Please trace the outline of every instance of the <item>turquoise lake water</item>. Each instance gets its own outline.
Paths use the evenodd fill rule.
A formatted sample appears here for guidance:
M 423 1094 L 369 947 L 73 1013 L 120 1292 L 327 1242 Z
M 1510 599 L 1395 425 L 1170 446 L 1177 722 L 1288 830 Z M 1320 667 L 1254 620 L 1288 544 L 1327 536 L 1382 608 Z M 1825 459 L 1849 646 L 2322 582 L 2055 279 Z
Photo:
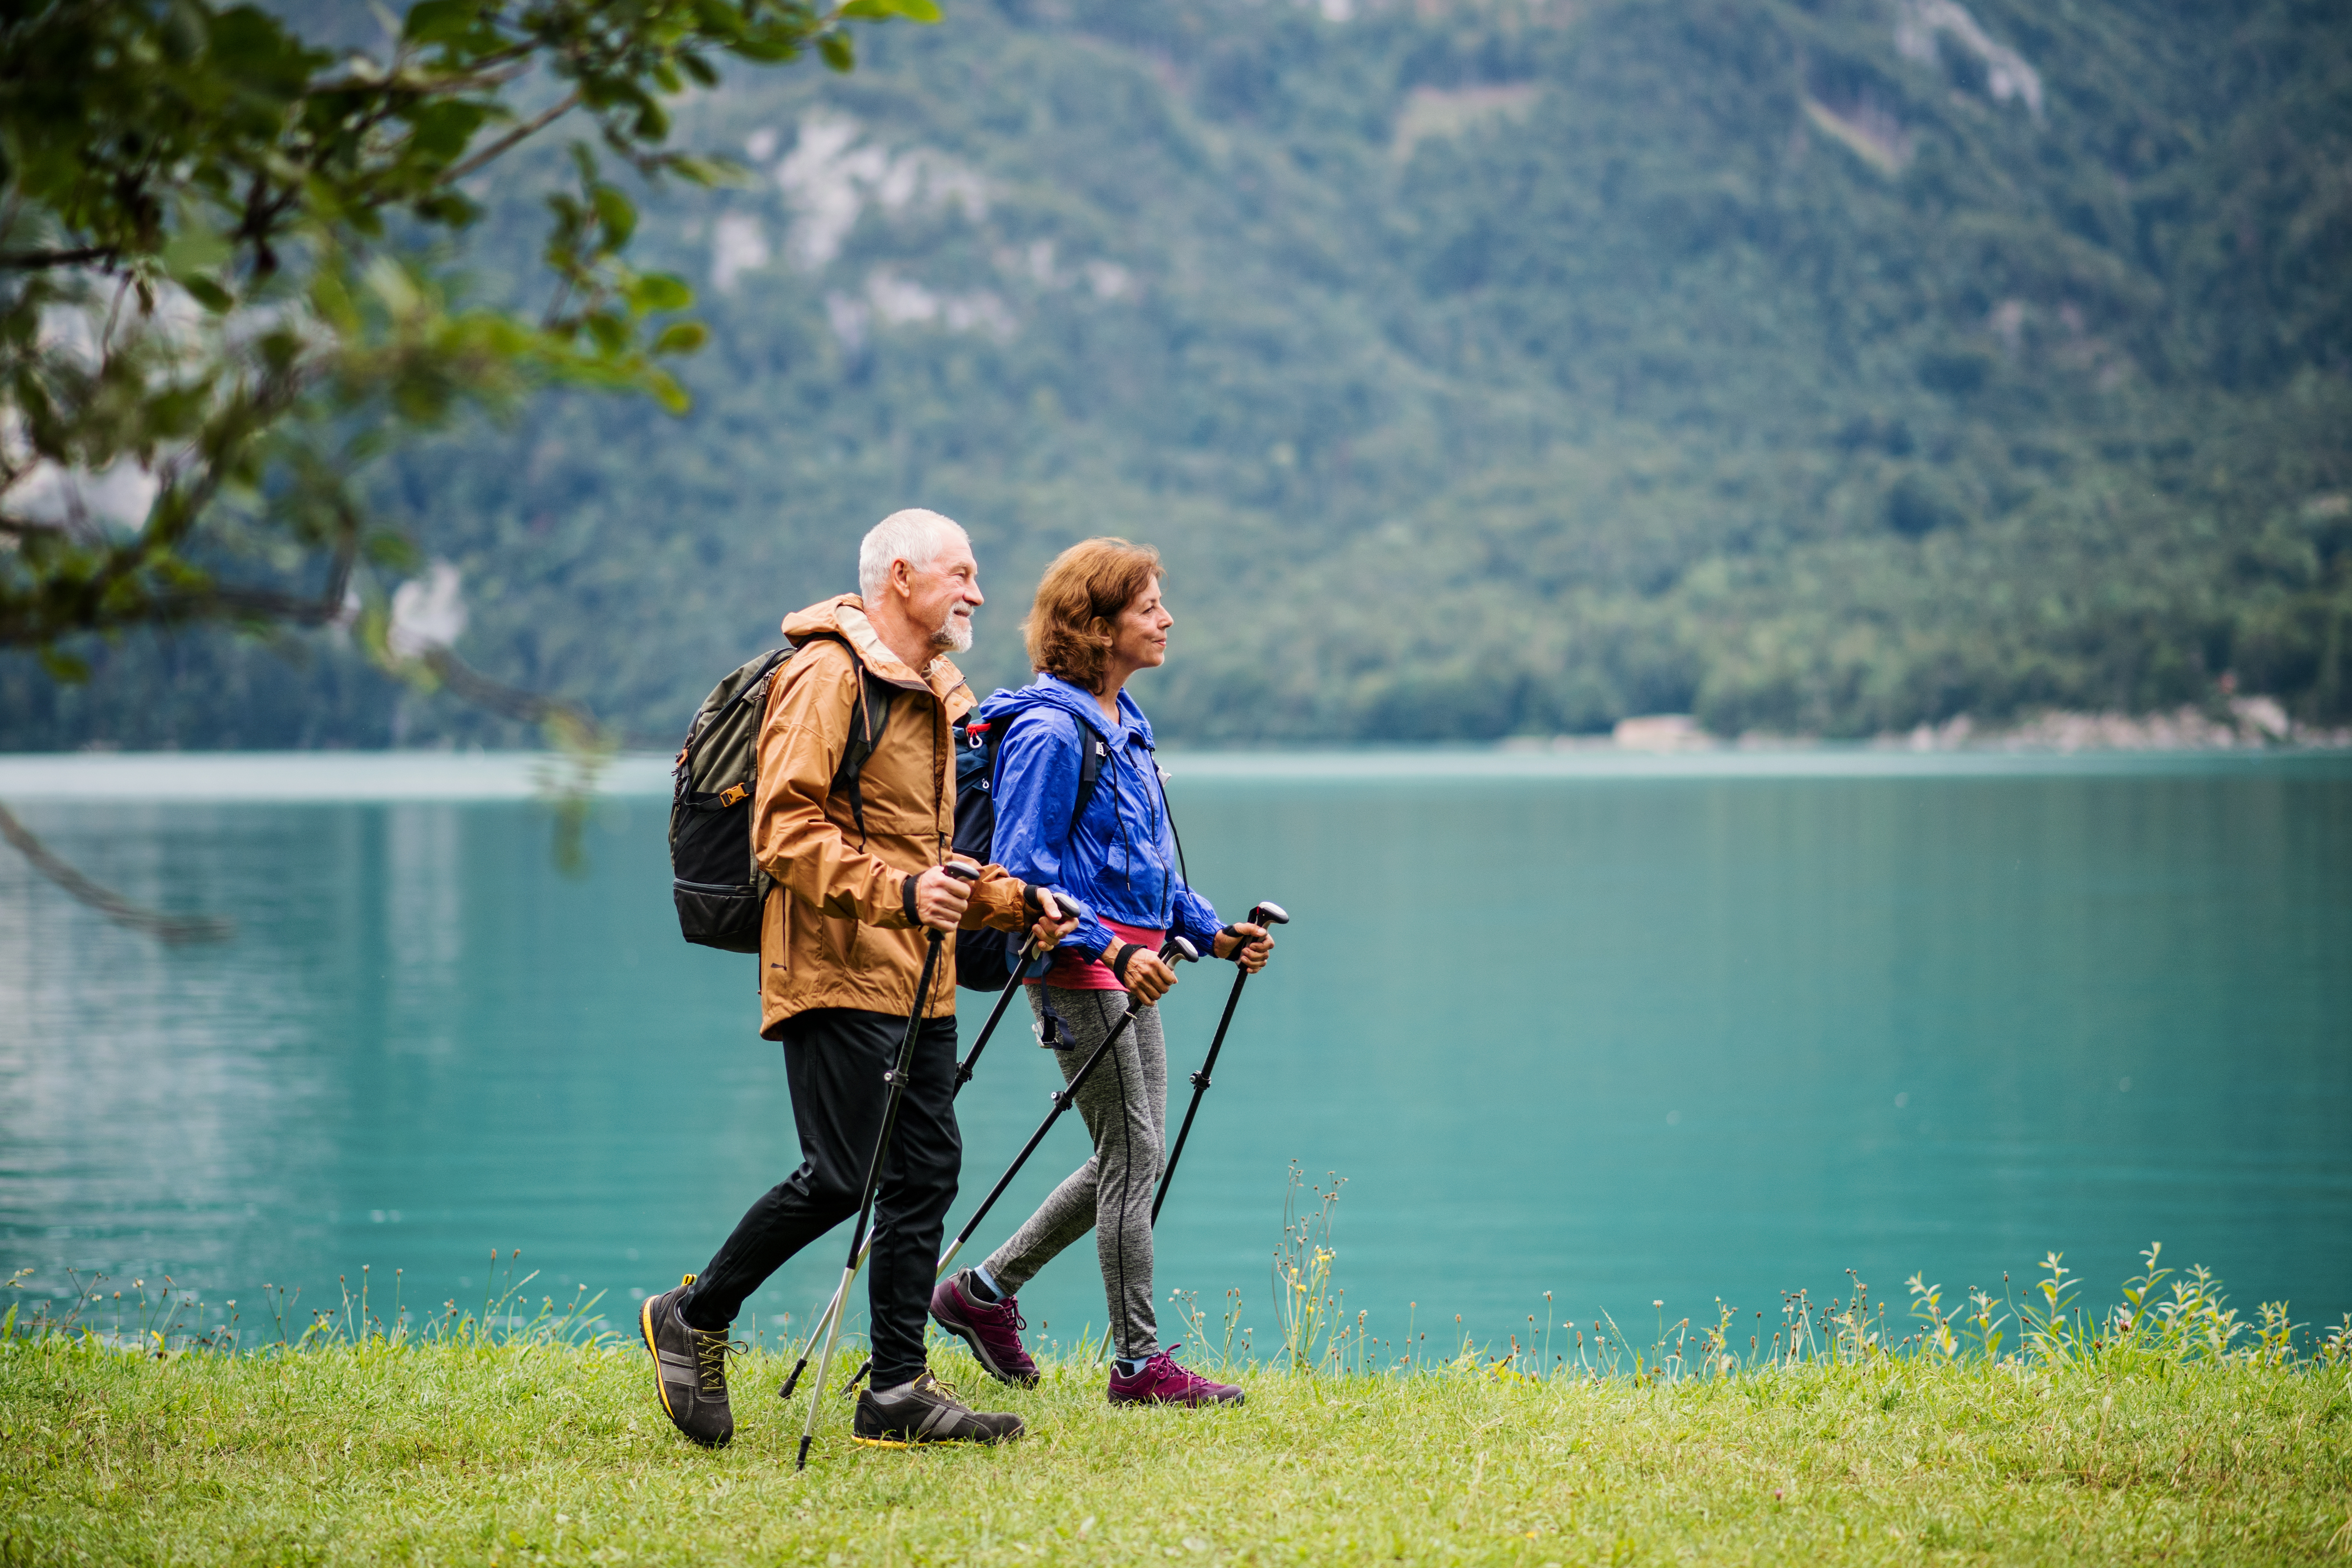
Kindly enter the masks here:
M 1849 1268 L 1899 1306 L 1905 1278 L 1997 1289 L 2058 1250 L 2104 1302 L 2147 1244 L 2220 1272 L 2241 1307 L 2284 1297 L 2305 1322 L 2352 1310 L 2352 757 L 2061 758 L 1815 753 L 1654 760 L 1535 753 L 1174 758 L 1173 798 L 1197 879 L 1231 918 L 1264 896 L 1293 912 L 1273 968 L 1249 987 L 1162 1224 L 1159 1288 L 1241 1296 L 1263 1349 L 1288 1163 L 1343 1175 L 1335 1277 L 1378 1336 L 1524 1333 L 1550 1290 L 1558 1320 L 1712 1318 L 1715 1299 L 1774 1317 L 1783 1291 L 1844 1296 Z M 490 1248 L 516 1248 L 559 1296 L 583 1281 L 619 1304 L 699 1266 L 750 1200 L 796 1163 L 779 1047 L 758 1040 L 752 960 L 684 947 L 668 905 L 658 763 L 624 767 L 589 830 L 586 877 L 560 876 L 520 760 L 0 759 L 0 797 L 89 872 L 139 898 L 234 917 L 230 944 L 170 952 L 106 924 L 0 856 L 0 1266 L 55 1290 L 68 1267 L 239 1297 L 248 1326 L 264 1281 L 328 1299 L 365 1264 L 379 1306 L 395 1268 L 410 1306 L 480 1299 Z M 1024 1032 L 1000 1035 L 961 1104 L 968 1151 L 961 1219 L 1046 1108 L 1051 1066 Z M 1091 1247 L 1079 1247 L 1024 1294 L 1029 1320 L 1064 1341 L 1104 1317 Z M 1205 965 L 1167 1004 L 1181 1100 L 1229 983 Z M 807 1316 L 840 1266 L 832 1240 L 794 1260 L 753 1303 L 764 1331 Z M 1056 1132 L 979 1240 L 990 1246 L 1084 1152 L 1074 1118 Z M 967 1040 L 985 1001 L 964 994 Z

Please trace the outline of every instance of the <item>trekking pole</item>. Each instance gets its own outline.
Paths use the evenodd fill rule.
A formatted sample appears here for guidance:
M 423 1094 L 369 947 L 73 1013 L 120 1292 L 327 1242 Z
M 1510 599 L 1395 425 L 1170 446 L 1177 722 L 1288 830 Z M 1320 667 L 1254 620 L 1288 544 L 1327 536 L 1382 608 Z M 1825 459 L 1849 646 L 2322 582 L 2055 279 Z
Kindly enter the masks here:
M 1023 983 L 1027 968 L 1046 952 L 1034 942 L 1027 944 L 969 1054 L 958 1065 L 952 1093 L 957 1095 L 972 1076 L 976 1062 Z M 844 1308 L 845 1297 L 838 1289 L 809 1331 L 808 1341 L 790 1374 L 779 1389 L 779 1399 L 789 1401 L 808 1363 L 807 1347 L 814 1344 L 817 1335 L 825 1331 L 833 1317 Z M 1048 918 L 1059 921 L 1061 910 L 1047 889 L 1038 889 L 1039 898 Z M 856 1262 L 861 1268 L 870 1255 L 872 1239 L 869 1235 Z
M 864 1257 L 867 1229 L 898 1114 L 910 1072 L 912 1056 L 946 933 L 932 927 L 908 1022 L 892 1071 L 886 1077 L 889 1089 L 881 1126 L 862 1185 L 861 1202 L 836 1299 L 844 1300 Z M 818 1383 L 821 1387 L 835 1350 L 842 1313 L 834 1312 L 818 1366 Z M 813 1399 L 806 1426 L 796 1457 L 795 1472 L 804 1469 L 821 1402 Z M 947 873 L 967 882 L 976 879 L 976 869 L 951 862 L 940 868 Z
M 944 1276 L 952 1262 L 1064 1111 L 1067 1110 L 1088 1076 L 1133 1023 L 1140 1008 L 1131 1005 L 1126 1015 L 1087 1058 L 1064 1088 L 1051 1092 L 1052 1109 L 963 1227 L 941 1255 L 935 1271 L 935 1279 Z M 1161 950 L 1161 959 L 1198 962 L 1198 952 L 1186 938 L 1171 937 Z M 870 1369 L 870 1360 L 844 1386 L 842 1393 L 850 1392 Z
M 1165 1200 L 1201 1100 L 1211 1085 L 1211 1077 L 1249 972 L 1239 962 L 1246 942 L 1237 943 L 1233 955 L 1237 967 L 1235 979 L 1202 1068 L 1190 1076 L 1194 1090 L 1178 1135 L 1169 1155 L 1151 1211 L 1151 1222 L 1154 1226 Z M 1280 906 L 1266 900 L 1252 907 L 1248 923 L 1258 925 L 1288 924 L 1289 918 Z
M 1021 990 L 1029 967 L 1047 952 L 1033 939 L 1023 949 L 1011 975 L 992 1009 L 971 1049 L 958 1066 L 953 1091 L 958 1094 L 972 1076 L 976 1063 L 1015 995 Z M 1035 889 L 1045 918 L 1059 923 L 1063 910 L 1048 889 Z

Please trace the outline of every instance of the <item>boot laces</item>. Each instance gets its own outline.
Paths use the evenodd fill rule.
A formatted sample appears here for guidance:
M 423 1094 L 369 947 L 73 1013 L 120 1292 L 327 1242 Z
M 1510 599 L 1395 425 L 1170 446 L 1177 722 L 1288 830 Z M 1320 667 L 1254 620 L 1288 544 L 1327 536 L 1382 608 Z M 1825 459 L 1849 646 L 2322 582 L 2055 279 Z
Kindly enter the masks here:
M 703 1393 L 714 1394 L 726 1393 L 724 1361 L 729 1353 L 741 1354 L 748 1352 L 748 1343 L 730 1341 L 722 1333 L 696 1330 L 694 1334 L 700 1388 Z
M 931 1391 L 941 1396 L 950 1403 L 967 1411 L 971 1408 L 967 1401 L 950 1385 L 934 1374 L 929 1377 L 929 1386 Z

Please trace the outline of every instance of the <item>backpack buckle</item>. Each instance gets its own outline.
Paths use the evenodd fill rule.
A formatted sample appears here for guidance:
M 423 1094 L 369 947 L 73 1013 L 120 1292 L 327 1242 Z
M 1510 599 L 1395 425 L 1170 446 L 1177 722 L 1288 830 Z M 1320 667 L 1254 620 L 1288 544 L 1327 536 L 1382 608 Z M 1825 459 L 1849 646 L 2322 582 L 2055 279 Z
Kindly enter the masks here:
M 730 808 L 748 797 L 750 791 L 745 784 L 739 783 L 730 786 L 719 794 L 717 804 L 722 808 Z

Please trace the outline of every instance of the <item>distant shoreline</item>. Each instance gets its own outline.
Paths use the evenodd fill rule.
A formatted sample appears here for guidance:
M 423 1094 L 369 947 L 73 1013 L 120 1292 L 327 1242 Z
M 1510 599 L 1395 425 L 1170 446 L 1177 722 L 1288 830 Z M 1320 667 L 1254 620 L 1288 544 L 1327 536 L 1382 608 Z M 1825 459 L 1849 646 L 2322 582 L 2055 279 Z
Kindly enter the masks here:
M 1186 784 L 1377 784 L 1456 779 L 1467 782 L 1905 778 L 2231 773 L 2283 767 L 2352 774 L 2352 749 L 2299 746 L 2164 750 L 1984 744 L 1966 749 L 1917 749 L 1888 742 L 1725 743 L 1701 740 L 1660 752 L 1622 746 L 1602 736 L 1476 745 L 1165 752 L 1161 760 L 1180 789 Z M 541 752 L 421 751 L 0 753 L 0 801 L 53 804 L 530 801 L 562 778 L 563 759 Z M 598 780 L 598 795 L 625 799 L 660 798 L 670 793 L 670 756 L 647 752 L 617 756 Z

